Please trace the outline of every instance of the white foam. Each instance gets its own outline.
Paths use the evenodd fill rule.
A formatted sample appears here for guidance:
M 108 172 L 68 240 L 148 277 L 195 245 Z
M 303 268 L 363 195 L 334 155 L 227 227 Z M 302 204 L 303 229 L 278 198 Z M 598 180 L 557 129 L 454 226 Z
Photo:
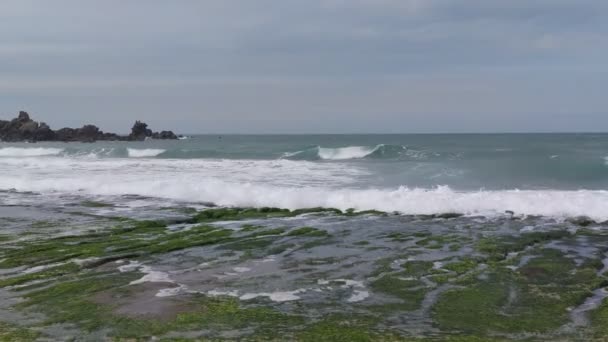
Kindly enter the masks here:
M 67 262 L 63 262 L 61 263 L 57 263 L 45 265 L 42 265 L 28 268 L 22 271 L 20 271 L 24 274 L 30 274 L 39 272 L 55 267 L 61 266 L 67 264 Z
M 353 146 L 338 148 L 328 148 L 318 147 L 318 154 L 321 159 L 328 160 L 339 160 L 358 159 L 363 158 L 373 153 L 383 145 L 379 145 L 375 147 L 357 146 Z
M 130 285 L 134 285 L 143 283 L 147 282 L 160 283 L 173 283 L 174 281 L 170 278 L 168 274 L 164 272 L 152 270 L 150 266 L 143 266 L 139 268 L 140 273 L 141 272 L 146 274 L 143 277 L 137 280 L 130 282 Z
M 513 211 L 518 215 L 539 215 L 558 218 L 586 216 L 598 221 L 608 220 L 608 190 L 530 190 L 456 191 L 446 186 L 427 189 L 405 187 L 365 189 L 356 188 L 356 183 L 360 177 L 367 177 L 367 171 L 338 163 L 320 163 L 284 160 L 268 161 L 233 160 L 95 159 L 61 158 L 3 158 L 0 162 L 0 189 L 37 192 L 44 194 L 54 193 L 99 196 L 117 196 L 129 194 L 188 202 L 212 202 L 221 206 L 262 207 L 266 206 L 292 209 L 316 207 L 331 207 L 342 209 L 396 211 L 406 214 L 429 214 L 455 212 L 471 215 L 491 216 L 504 215 L 506 209 Z
M 216 290 L 212 290 L 208 292 L 207 293 L 208 296 L 217 297 L 222 296 L 239 297 L 238 291 L 234 290 L 235 291 L 224 291 Z
M 57 155 L 64 151 L 63 149 L 59 148 L 30 148 L 8 147 L 0 148 L 0 157 L 29 157 L 46 156 L 50 156 Z
M 141 263 L 134 261 L 130 261 L 129 264 L 120 266 L 118 268 L 119 272 L 123 273 L 126 272 L 131 272 L 137 270 L 141 265 Z M 119 260 L 118 259 L 117 263 L 121 264 L 125 262 L 123 260 Z
M 157 292 L 155 296 L 158 297 L 170 297 L 175 296 L 188 289 L 184 285 L 180 285 L 180 286 L 169 288 L 162 289 Z
M 80 266 L 83 266 L 90 263 L 100 260 L 100 258 L 98 257 L 88 257 L 90 258 L 79 259 L 81 258 L 72 259 L 72 263 L 73 262 Z
M 359 302 L 364 300 L 370 296 L 369 293 L 370 292 L 365 291 L 355 290 L 349 299 L 347 299 L 347 302 L 351 302 L 351 303 L 355 302 Z
M 137 158 L 155 157 L 165 152 L 167 150 L 161 149 L 139 149 L 127 148 L 128 157 Z
M 299 290 L 283 292 L 259 293 L 247 293 L 239 297 L 240 300 L 251 300 L 260 297 L 267 297 L 271 300 L 276 302 L 280 302 L 293 301 L 301 299 L 297 294 L 304 292 L 306 291 L 301 289 Z

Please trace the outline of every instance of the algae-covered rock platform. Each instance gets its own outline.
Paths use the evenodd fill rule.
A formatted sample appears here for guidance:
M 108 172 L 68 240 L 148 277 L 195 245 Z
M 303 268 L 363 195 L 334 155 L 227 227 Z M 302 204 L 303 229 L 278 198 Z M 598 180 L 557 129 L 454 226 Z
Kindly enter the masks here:
M 49 208 L 20 206 L 4 207 L 0 213 L 0 341 L 61 340 L 121 340 L 382 341 L 602 341 L 608 334 L 607 274 L 608 226 L 592 223 L 563 222 L 540 217 L 465 217 L 458 215 L 406 216 L 376 212 L 343 212 L 331 209 L 288 210 L 276 209 L 126 207 L 99 202 L 85 201 Z

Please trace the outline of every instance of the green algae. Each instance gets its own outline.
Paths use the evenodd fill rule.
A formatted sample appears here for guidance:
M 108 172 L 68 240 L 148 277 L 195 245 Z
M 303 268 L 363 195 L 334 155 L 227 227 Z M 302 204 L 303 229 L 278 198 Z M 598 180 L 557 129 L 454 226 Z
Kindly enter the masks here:
M 598 338 L 605 338 L 608 334 L 608 302 L 604 301 L 597 309 L 591 312 L 590 316 L 591 324 L 592 322 L 594 336 Z
M 523 251 L 525 248 L 533 246 L 540 243 L 562 239 L 573 235 L 567 230 L 556 230 L 558 231 L 537 232 L 527 233 L 517 236 L 487 237 L 479 240 L 476 247 L 478 251 L 487 254 L 489 258 L 495 261 L 504 260 L 509 253 Z
M 24 285 L 39 280 L 44 282 L 44 288 L 28 288 L 25 292 L 26 303 L 18 307 L 46 313 L 49 319 L 44 324 L 71 323 L 86 331 L 109 331 L 109 336 L 115 339 L 150 339 L 154 337 L 189 336 L 187 332 L 201 332 L 205 339 L 218 339 L 222 332 L 236 333 L 239 340 L 252 340 L 411 341 L 494 341 L 497 336 L 526 336 L 516 334 L 550 334 L 569 322 L 568 309 L 581 304 L 595 289 L 605 286 L 605 279 L 596 274 L 603 266 L 601 259 L 567 256 L 557 250 L 544 248 L 549 241 L 561 240 L 571 243 L 573 234 L 563 231 L 480 237 L 476 242 L 469 236 L 431 232 L 402 232 L 380 235 L 395 242 L 416 240 L 402 246 L 397 255 L 378 260 L 368 281 L 371 291 L 391 303 L 372 305 L 358 304 L 359 313 L 339 318 L 321 315 L 311 319 L 303 303 L 288 304 L 298 308 L 292 312 L 259 302 L 245 304 L 233 298 L 211 298 L 200 295 L 189 297 L 192 307 L 170 319 L 125 316 L 116 310 L 120 302 L 102 304 L 94 300 L 95 295 L 107 291 L 114 293 L 137 291 L 138 287 L 126 291 L 127 285 L 139 276 L 138 271 L 122 274 L 96 273 L 95 267 L 111 261 L 162 254 L 199 246 L 212 246 L 233 251 L 239 261 L 261 256 L 280 254 L 290 249 L 301 250 L 335 242 L 341 238 L 340 232 L 329 235 L 326 231 L 311 227 L 269 227 L 245 224 L 235 231 L 212 226 L 213 222 L 231 219 L 290 217 L 294 212 L 269 208 L 235 213 L 215 214 L 216 218 L 197 219 L 199 226 L 167 226 L 167 222 L 124 220 L 111 229 L 88 232 L 82 235 L 11 243 L 11 249 L 0 250 L 1 268 L 7 265 L 20 266 L 46 265 L 52 262 L 66 262 L 73 258 L 99 258 L 80 267 L 70 262 L 30 274 L 0 280 L 0 286 Z M 431 338 L 419 337 L 406 338 L 393 333 L 387 328 L 383 317 L 420 309 L 425 296 L 437 286 L 425 280 L 430 280 L 438 285 L 450 284 L 431 308 L 434 325 L 442 331 L 440 336 Z M 436 267 L 433 261 L 402 261 L 421 253 L 446 253 L 448 246 L 451 251 L 473 246 L 476 250 L 471 256 L 440 256 L 436 259 L 444 264 Z M 325 267 L 334 264 L 344 269 L 351 266 L 342 264 L 342 258 L 329 257 L 304 259 L 296 266 L 300 272 L 308 265 Z M 608 334 L 602 326 L 606 324 L 608 308 L 603 305 L 591 315 L 598 337 Z M 517 269 L 517 260 L 526 255 L 535 257 Z M 363 240 L 356 242 L 348 241 L 347 246 L 367 246 L 371 242 Z M 360 312 L 373 313 L 373 318 L 361 316 Z M 335 214 L 332 210 L 308 212 Z M 518 257 L 506 256 L 512 252 L 519 252 Z M 445 247 L 442 252 L 429 250 Z
M 414 261 L 409 261 L 401 265 L 403 272 L 399 273 L 405 276 L 415 277 L 419 277 L 427 275 L 431 273 L 433 269 L 434 263 L 429 261 L 422 261 L 412 260 Z
M 89 200 L 87 201 L 83 201 L 79 204 L 84 207 L 95 208 L 101 208 L 114 207 L 114 205 L 112 204 L 96 201 L 93 201 Z
M 360 241 L 353 243 L 353 245 L 358 246 L 366 246 L 372 244 L 369 241 L 363 240 L 361 241 Z
M 400 299 L 399 309 L 401 310 L 410 311 L 419 308 L 425 295 L 428 290 L 422 282 L 418 280 L 405 279 L 394 275 L 385 275 L 370 284 L 371 289 L 377 292 L 386 294 Z
M 349 342 L 352 341 L 356 342 L 379 341 L 397 341 L 394 336 L 379 330 L 377 326 L 380 321 L 378 317 L 359 314 L 353 315 L 334 314 L 326 316 L 319 320 L 310 324 L 293 336 L 292 340 L 308 342 L 325 341 Z M 404 341 L 402 338 L 398 340 Z
M 318 237 L 323 237 L 329 235 L 326 231 L 322 230 L 312 227 L 302 227 L 300 228 L 294 229 L 287 233 L 287 236 L 299 236 Z
M 20 285 L 36 281 L 43 281 L 63 276 L 72 274 L 79 271 L 82 268 L 74 263 L 68 263 L 60 266 L 53 267 L 39 271 L 8 278 L 4 279 L 0 279 L 0 288 L 9 286 L 13 286 Z
M 256 230 L 265 228 L 265 227 L 261 225 L 257 225 L 245 224 L 241 226 L 241 231 L 244 232 L 249 232 L 254 231 Z
M 257 230 L 253 233 L 249 235 L 247 235 L 247 238 L 253 238 L 262 236 L 279 235 L 280 235 L 286 232 L 286 228 L 273 228 L 271 229 L 261 230 Z
M 107 292 L 120 293 L 129 282 L 135 279 L 135 274 L 126 274 L 98 275 L 72 281 L 66 281 L 44 289 L 26 294 L 24 303 L 19 304 L 19 308 L 41 311 L 47 315 L 45 325 L 68 323 L 73 324 L 86 331 L 91 332 L 108 329 L 112 338 L 150 338 L 154 336 L 161 336 L 170 332 L 198 331 L 202 329 L 213 329 L 218 332 L 239 329 L 253 326 L 267 332 L 276 329 L 302 324 L 303 318 L 285 314 L 269 308 L 261 307 L 243 308 L 238 300 L 230 298 L 212 298 L 201 295 L 193 295 L 188 302 L 188 311 L 176 314 L 174 318 L 167 320 L 139 317 L 126 316 L 115 311 L 120 305 L 120 296 L 108 304 L 100 304 L 93 299 L 98 294 Z M 125 295 L 129 295 L 128 290 Z
M 24 328 L 14 325 L 2 322 L 0 322 L 0 342 L 5 342 L 28 341 L 33 341 L 42 336 L 40 333 L 32 329 Z
M 542 249 L 533 252 L 540 255 L 513 272 L 502 268 L 491 268 L 484 278 L 477 278 L 467 284 L 467 288 L 451 290 L 443 294 L 433 309 L 433 316 L 440 327 L 445 330 L 485 335 L 495 333 L 511 334 L 524 333 L 548 333 L 554 331 L 569 321 L 569 308 L 582 304 L 587 297 L 605 281 L 597 275 L 596 265 L 591 264 L 577 267 L 572 259 L 566 257 L 558 250 Z M 475 264 L 471 262 L 471 267 Z
M 164 253 L 199 246 L 214 244 L 228 240 L 232 234 L 231 230 L 202 225 L 194 227 L 186 231 L 171 232 L 166 229 L 166 223 L 159 221 L 141 221 L 126 227 L 119 226 L 109 230 L 80 235 L 63 236 L 40 241 L 29 241 L 17 244 L 15 249 L 0 251 L 0 257 L 5 259 L 0 263 L 0 267 L 5 268 L 27 265 L 32 266 L 64 262 L 71 259 L 104 258 L 112 260 L 109 256 L 127 254 L 146 255 Z
M 391 241 L 402 242 L 404 242 L 413 239 L 413 237 L 412 235 L 401 232 L 395 232 L 385 235 L 385 238 L 387 238 L 391 240 Z
M 353 216 L 372 215 L 383 216 L 387 213 L 373 210 L 356 212 L 352 211 L 341 212 L 341 210 L 333 208 L 310 208 L 293 210 L 278 208 L 265 207 L 263 208 L 213 208 L 204 210 L 197 213 L 194 217 L 196 221 L 201 223 L 219 221 L 234 221 L 252 219 L 285 218 L 308 214 L 328 214 L 339 215 L 348 217 Z
M 466 257 L 459 260 L 455 262 L 449 263 L 441 267 L 446 270 L 452 271 L 460 275 L 470 271 L 476 268 L 480 264 L 480 260 L 475 259 Z

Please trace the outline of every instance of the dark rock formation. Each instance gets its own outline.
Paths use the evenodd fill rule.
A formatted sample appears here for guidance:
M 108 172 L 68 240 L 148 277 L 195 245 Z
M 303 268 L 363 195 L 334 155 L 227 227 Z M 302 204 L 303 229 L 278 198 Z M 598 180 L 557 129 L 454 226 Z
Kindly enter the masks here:
M 136 121 L 129 136 L 129 140 L 141 141 L 152 136 L 153 132 L 149 129 L 147 124 L 140 121 Z
M 38 141 L 61 141 L 68 142 L 72 141 L 83 142 L 92 142 L 100 140 L 142 141 L 146 139 L 179 139 L 172 131 L 154 132 L 148 128 L 148 125 L 137 120 L 133 127 L 131 134 L 127 136 L 122 136 L 112 133 L 106 133 L 102 131 L 95 125 L 85 125 L 81 128 L 64 128 L 54 131 L 44 122 L 40 123 L 32 120 L 27 112 L 21 111 L 15 119 L 8 121 L 4 120 L 0 120 L 0 141 L 10 142 L 27 141 L 35 142 Z
M 170 139 L 175 140 L 173 139 L 178 139 L 178 136 L 176 135 L 171 131 L 161 131 L 160 133 L 156 132 L 152 134 L 152 138 L 155 139 Z

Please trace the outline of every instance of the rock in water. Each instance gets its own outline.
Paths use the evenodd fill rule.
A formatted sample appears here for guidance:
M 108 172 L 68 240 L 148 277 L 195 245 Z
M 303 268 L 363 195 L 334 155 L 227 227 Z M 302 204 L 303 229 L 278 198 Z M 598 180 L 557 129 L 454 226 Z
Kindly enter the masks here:
M 140 121 L 136 121 L 129 136 L 121 136 L 114 133 L 105 133 L 96 126 L 91 124 L 85 125 L 81 128 L 64 128 L 54 131 L 45 123 L 39 123 L 31 119 L 29 114 L 24 111 L 20 111 L 17 117 L 10 121 L 0 120 L 0 141 L 12 142 L 27 141 L 61 141 L 68 142 L 72 141 L 83 142 L 93 142 L 99 140 L 143 141 L 147 138 L 160 139 L 179 139 L 172 131 L 154 132 L 148 128 L 147 124 Z
M 129 140 L 142 141 L 146 139 L 148 137 L 152 137 L 153 133 L 150 129 L 146 128 L 149 126 L 147 124 L 140 121 L 136 121 L 129 136 Z

